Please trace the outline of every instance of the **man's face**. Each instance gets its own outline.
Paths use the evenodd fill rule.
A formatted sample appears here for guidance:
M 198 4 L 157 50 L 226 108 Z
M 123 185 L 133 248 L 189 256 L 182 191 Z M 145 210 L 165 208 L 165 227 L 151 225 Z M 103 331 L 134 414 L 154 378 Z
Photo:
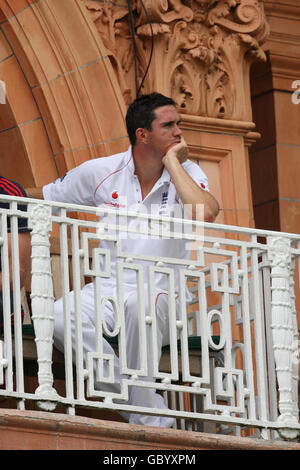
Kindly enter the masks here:
M 180 117 L 175 107 L 170 105 L 160 107 L 155 110 L 155 118 L 152 123 L 152 131 L 146 131 L 147 135 L 148 144 L 152 146 L 152 148 L 160 157 L 164 156 L 169 148 L 181 141 L 181 135 L 182 133 L 178 126 L 180 122 Z

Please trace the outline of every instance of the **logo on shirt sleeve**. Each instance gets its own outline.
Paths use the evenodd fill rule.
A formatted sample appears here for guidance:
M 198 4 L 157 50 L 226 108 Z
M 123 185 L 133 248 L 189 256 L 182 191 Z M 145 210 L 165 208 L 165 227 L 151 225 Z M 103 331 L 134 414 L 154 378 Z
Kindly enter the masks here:
M 117 192 L 118 191 L 114 191 L 112 194 L 112 198 L 116 200 L 119 196 Z

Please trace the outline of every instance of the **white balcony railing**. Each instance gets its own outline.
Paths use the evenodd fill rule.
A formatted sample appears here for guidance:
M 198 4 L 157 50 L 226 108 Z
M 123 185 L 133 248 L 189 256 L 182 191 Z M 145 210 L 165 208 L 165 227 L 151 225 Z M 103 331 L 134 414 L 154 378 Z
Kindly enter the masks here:
M 295 292 L 299 290 L 298 263 L 300 252 L 300 236 L 286 233 L 269 232 L 260 230 L 155 217 L 149 215 L 52 203 L 28 199 L 0 197 L 1 202 L 9 201 L 9 209 L 1 209 L 1 261 L 4 314 L 4 333 L 0 341 L 0 396 L 15 398 L 20 410 L 30 401 L 35 401 L 42 410 L 54 411 L 57 404 L 65 405 L 66 413 L 73 414 L 78 406 L 176 417 L 177 428 L 199 430 L 199 423 L 210 423 L 217 432 L 232 432 L 239 434 L 243 428 L 254 428 L 262 438 L 296 439 L 300 430 L 298 415 L 298 334 Z M 29 218 L 32 248 L 31 291 L 31 307 L 35 336 L 39 387 L 33 392 L 27 391 L 24 372 L 20 285 L 19 276 L 17 222 L 18 217 Z M 50 235 L 59 238 L 59 280 L 64 306 L 64 355 L 65 391 L 55 389 L 52 367 L 53 341 L 53 312 L 55 297 L 51 267 Z M 123 274 L 126 269 L 136 274 L 136 290 L 140 303 L 140 369 L 129 369 L 126 360 L 126 337 L 122 299 L 124 295 Z M 159 274 L 166 278 L 169 296 L 170 345 L 165 349 L 161 360 L 153 353 L 154 382 L 143 380 L 147 374 L 147 340 L 156 349 L 156 322 L 154 300 L 154 277 Z M 165 258 L 150 254 L 127 253 L 123 251 L 123 237 L 168 237 L 171 244 L 177 237 L 183 237 L 192 249 L 191 259 Z M 96 350 L 85 353 L 83 346 L 80 297 L 79 293 L 85 278 L 95 284 Z M 163 395 L 168 408 L 160 410 L 127 404 L 129 386 L 155 388 Z M 113 359 L 102 352 L 102 333 L 117 343 L 122 381 L 120 393 L 104 391 L 97 384 L 114 382 Z M 109 296 L 101 294 L 102 281 L 110 276 L 110 252 L 101 246 L 101 240 L 111 241 L 116 259 L 117 291 Z M 114 330 L 110 332 L 103 318 L 103 305 L 108 301 L 115 310 L 116 320 Z M 72 342 L 69 291 L 74 290 L 76 320 L 75 338 Z M 7 216 L 11 219 L 12 275 L 9 279 Z M 14 294 L 14 328 L 10 323 L 9 281 Z M 186 284 L 194 297 L 187 309 Z M 28 212 L 19 211 L 16 203 L 28 204 Z M 175 296 L 179 297 L 179 309 L 175 309 Z M 144 287 L 144 274 L 148 280 L 146 293 Z M 149 299 L 149 309 L 145 309 L 146 295 Z M 192 348 L 193 341 L 198 343 L 198 349 Z M 100 248 L 93 244 L 100 240 Z M 179 283 L 176 289 L 176 271 Z

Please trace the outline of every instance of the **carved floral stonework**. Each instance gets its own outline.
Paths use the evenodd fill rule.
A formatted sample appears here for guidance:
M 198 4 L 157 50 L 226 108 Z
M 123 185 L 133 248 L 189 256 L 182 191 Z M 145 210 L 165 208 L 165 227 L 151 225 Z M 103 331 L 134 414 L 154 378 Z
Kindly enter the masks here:
M 291 270 L 293 266 L 291 252 L 291 241 L 279 236 L 271 236 L 267 238 L 268 246 L 268 256 L 271 266 L 271 278 L 272 282 L 271 289 L 272 296 L 271 305 L 271 327 L 273 343 L 274 357 L 276 365 L 279 398 L 279 402 L 278 406 L 280 414 L 278 421 L 282 423 L 290 424 L 298 422 L 298 385 L 295 381 L 298 371 L 298 360 L 295 356 L 297 353 L 297 340 L 298 336 L 297 325 L 294 318 L 293 304 L 292 300 L 294 296 L 293 285 L 293 274 Z M 294 439 L 297 434 L 291 430 L 283 428 L 280 433 L 285 439 Z
M 180 107 L 182 113 L 194 115 L 243 120 L 251 120 L 251 109 L 249 87 L 249 71 L 253 60 L 265 58 L 261 46 L 267 37 L 269 30 L 264 13 L 262 0 L 148 0 L 141 2 L 137 0 L 132 2 L 134 22 L 137 72 L 137 82 L 140 84 L 148 65 L 152 42 L 152 33 L 154 38 L 154 45 L 151 63 L 141 92 L 145 93 L 155 90 L 173 97 Z M 90 13 L 105 46 L 118 79 L 121 90 L 127 103 L 135 96 L 135 81 L 134 48 L 131 35 L 129 11 L 126 2 L 120 6 L 99 1 L 83 0 L 86 7 Z

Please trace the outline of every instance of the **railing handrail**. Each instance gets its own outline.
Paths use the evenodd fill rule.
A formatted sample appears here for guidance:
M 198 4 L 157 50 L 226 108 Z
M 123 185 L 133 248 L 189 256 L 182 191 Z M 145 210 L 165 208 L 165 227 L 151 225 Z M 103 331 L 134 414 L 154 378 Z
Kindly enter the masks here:
M 144 219 L 149 219 L 154 221 L 167 222 L 182 223 L 182 219 L 178 218 L 163 216 L 157 216 L 157 215 L 121 209 L 117 209 L 106 207 L 100 207 L 83 205 L 57 202 L 48 200 L 10 196 L 0 195 L 0 201 L 7 202 L 11 202 L 13 200 L 20 203 L 25 203 L 26 205 L 39 203 L 44 205 L 67 210 L 67 212 L 85 212 L 100 215 L 108 214 L 122 216 L 129 216 L 138 217 Z M 262 237 L 273 236 L 281 236 L 290 239 L 300 240 L 300 234 L 270 230 L 260 229 L 252 227 L 247 227 L 223 224 L 200 221 L 201 220 L 192 220 L 187 218 L 183 220 L 187 225 L 191 225 L 195 227 L 203 228 L 220 231 L 228 231 L 234 233 L 253 235 L 257 235 Z M 16 214 L 17 214 L 28 219 L 29 215 L 21 211 L 16 210 Z M 82 223 L 89 223 L 93 226 L 92 222 L 82 221 Z M 53 215 L 53 219 L 55 220 L 56 215 Z M 0 211 L 7 210 L 0 208 Z

